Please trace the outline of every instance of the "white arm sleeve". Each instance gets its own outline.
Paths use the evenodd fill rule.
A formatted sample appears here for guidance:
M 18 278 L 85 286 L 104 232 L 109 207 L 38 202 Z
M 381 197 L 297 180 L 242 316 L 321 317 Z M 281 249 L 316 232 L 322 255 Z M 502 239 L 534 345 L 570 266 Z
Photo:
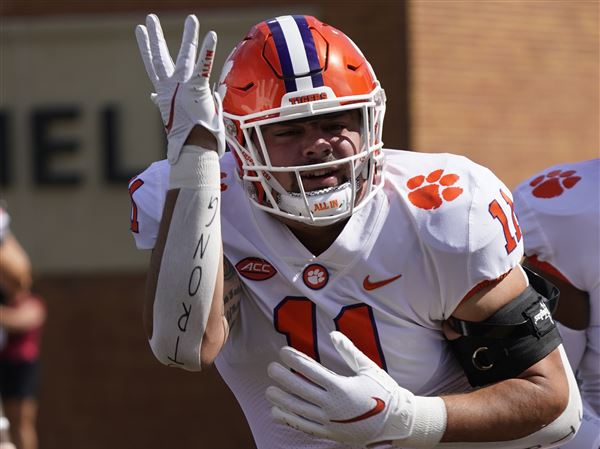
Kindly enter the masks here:
M 218 156 L 215 151 L 185 146 L 176 164 L 171 167 L 170 188 L 180 188 L 174 209 L 160 266 L 153 310 L 153 331 L 150 345 L 157 359 L 168 366 L 175 366 L 193 371 L 201 370 L 200 353 L 201 345 L 212 302 L 219 265 L 222 244 L 220 214 L 220 173 Z
M 600 448 L 600 417 L 592 410 L 590 405 L 583 399 L 583 418 L 581 422 L 581 425 L 575 437 L 565 444 L 560 446 L 560 449 L 591 449 Z
M 560 446 L 573 438 L 580 426 L 582 414 L 582 404 L 577 384 L 562 345 L 559 348 L 562 361 L 568 381 L 569 389 L 569 398 L 567 406 L 559 417 L 549 424 L 541 429 L 525 437 L 514 440 L 495 442 L 474 442 L 440 443 L 435 447 L 442 449 L 517 449 L 534 448 L 538 449 L 547 448 L 552 448 Z

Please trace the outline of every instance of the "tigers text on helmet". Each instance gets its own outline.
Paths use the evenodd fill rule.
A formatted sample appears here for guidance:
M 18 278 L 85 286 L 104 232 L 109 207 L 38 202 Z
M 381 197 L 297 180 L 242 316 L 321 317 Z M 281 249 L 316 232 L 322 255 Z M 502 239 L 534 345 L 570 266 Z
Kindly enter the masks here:
M 228 143 L 236 155 L 245 189 L 256 206 L 273 214 L 313 225 L 324 226 L 349 216 L 367 203 L 383 185 L 382 127 L 385 110 L 385 95 L 369 63 L 359 49 L 344 33 L 310 16 L 295 15 L 278 17 L 255 25 L 231 53 L 224 66 L 218 89 L 223 101 L 224 118 Z M 333 161 L 301 166 L 275 166 L 271 163 L 261 129 L 265 125 L 343 111 L 358 110 L 361 115 L 361 146 L 354 155 Z M 302 172 L 333 167 L 347 167 L 348 180 L 340 185 L 314 191 L 305 191 L 301 176 Z M 276 172 L 286 172 L 295 176 L 300 191 L 286 191 L 272 174 Z

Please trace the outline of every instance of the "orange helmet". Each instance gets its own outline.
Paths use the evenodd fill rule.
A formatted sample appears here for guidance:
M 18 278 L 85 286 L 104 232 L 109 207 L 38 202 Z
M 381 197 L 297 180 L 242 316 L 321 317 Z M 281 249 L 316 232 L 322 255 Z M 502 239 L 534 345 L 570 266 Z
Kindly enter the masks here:
M 358 48 L 344 33 L 310 16 L 280 16 L 255 25 L 232 52 L 224 65 L 218 89 L 222 102 L 228 144 L 234 150 L 240 169 L 240 174 L 252 201 L 258 207 L 274 214 L 316 225 L 326 225 L 348 216 L 367 202 L 383 184 L 383 175 L 379 169 L 382 160 L 381 147 L 382 124 L 385 111 L 385 95 L 369 63 Z M 352 109 L 360 110 L 362 114 L 362 146 L 356 155 L 328 163 L 304 166 L 275 167 L 271 164 L 261 131 L 261 126 L 279 122 Z M 300 172 L 319 169 L 345 163 L 349 165 L 352 178 L 344 185 L 312 192 L 303 190 Z M 269 173 L 282 171 L 291 172 L 298 178 L 300 192 L 287 192 Z M 337 207 L 326 208 L 319 207 L 324 201 Z M 258 146 L 250 139 L 254 132 L 257 136 Z

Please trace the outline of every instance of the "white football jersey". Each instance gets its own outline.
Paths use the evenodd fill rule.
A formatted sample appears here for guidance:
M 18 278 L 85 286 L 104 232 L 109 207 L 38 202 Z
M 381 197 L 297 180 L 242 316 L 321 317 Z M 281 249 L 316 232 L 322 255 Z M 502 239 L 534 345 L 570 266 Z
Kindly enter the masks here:
M 332 370 L 347 375 L 351 373 L 330 342 L 329 333 L 337 329 L 344 333 L 364 352 L 387 371 L 400 385 L 419 395 L 438 395 L 443 393 L 464 391 L 470 388 L 443 335 L 441 325 L 468 293 L 481 282 L 498 278 L 517 265 L 523 254 L 521 235 L 513 212 L 511 192 L 488 170 L 462 157 L 446 154 L 424 154 L 386 149 L 385 187 L 363 208 L 354 214 L 332 246 L 318 256 L 311 254 L 286 227 L 270 215 L 252 206 L 238 181 L 235 160 L 229 152 L 221 159 L 222 181 L 222 233 L 225 255 L 236 268 L 244 287 L 238 320 L 216 362 L 217 368 L 239 401 L 259 448 L 339 448 L 348 447 L 326 440 L 316 439 L 272 420 L 264 390 L 272 383 L 267 375 L 267 365 L 278 358 L 278 350 L 285 345 L 291 345 L 313 357 Z M 139 246 L 149 248 L 156 233 L 160 214 L 154 215 L 166 193 L 142 191 L 166 184 L 168 165 L 162 161 L 159 171 L 154 165 L 136 179 L 144 183 L 131 195 L 137 207 L 138 232 L 135 236 Z M 147 179 L 160 176 L 161 181 Z M 145 203 L 153 203 L 146 211 Z
M 563 164 L 546 169 L 520 184 L 514 191 L 515 207 L 524 235 L 525 252 L 527 256 L 536 256 L 539 261 L 547 263 L 553 267 L 576 288 L 588 292 L 590 296 L 590 324 L 585 333 L 573 331 L 561 326 L 565 347 L 570 360 L 582 383 L 583 398 L 592 404 L 596 412 L 600 412 L 600 158 L 577 163 Z

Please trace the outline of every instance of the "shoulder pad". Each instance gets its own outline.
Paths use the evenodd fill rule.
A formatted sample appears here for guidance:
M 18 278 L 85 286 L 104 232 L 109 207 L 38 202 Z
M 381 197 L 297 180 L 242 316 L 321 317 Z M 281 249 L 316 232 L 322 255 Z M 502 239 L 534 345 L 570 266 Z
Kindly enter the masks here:
M 514 191 L 516 213 L 525 238 L 525 251 L 528 256 L 535 256 L 541 261 L 549 263 L 559 271 L 577 288 L 590 292 L 598 282 L 598 253 L 592 249 L 600 246 L 600 178 L 600 158 L 588 161 L 557 165 L 544 170 L 520 184 Z
M 523 254 L 522 238 L 513 210 L 512 197 L 508 188 L 488 169 L 474 163 L 465 157 L 448 154 L 429 154 L 400 152 L 387 159 L 389 179 L 388 189 L 393 188 L 397 190 L 405 209 L 408 213 L 418 236 L 431 260 L 443 293 L 445 310 L 450 314 L 466 294 L 480 282 L 497 279 L 518 264 Z
M 504 213 L 508 219 L 508 228 L 513 235 L 517 233 L 512 218 L 512 197 L 508 188 L 488 169 L 475 163 L 464 157 L 450 154 L 433 154 L 398 152 L 405 154 L 398 157 L 394 155 L 389 159 L 389 172 L 394 179 L 417 228 L 421 239 L 430 246 L 444 251 L 455 252 L 473 251 L 484 247 L 503 236 L 503 225 L 490 210 L 495 208 L 493 204 L 498 203 L 499 213 Z
M 568 164 L 561 164 L 546 169 L 538 173 L 517 186 L 514 191 L 515 195 L 518 199 L 516 206 L 519 216 L 527 208 L 549 215 L 573 215 L 598 206 L 600 166 L 600 158 L 587 161 Z

